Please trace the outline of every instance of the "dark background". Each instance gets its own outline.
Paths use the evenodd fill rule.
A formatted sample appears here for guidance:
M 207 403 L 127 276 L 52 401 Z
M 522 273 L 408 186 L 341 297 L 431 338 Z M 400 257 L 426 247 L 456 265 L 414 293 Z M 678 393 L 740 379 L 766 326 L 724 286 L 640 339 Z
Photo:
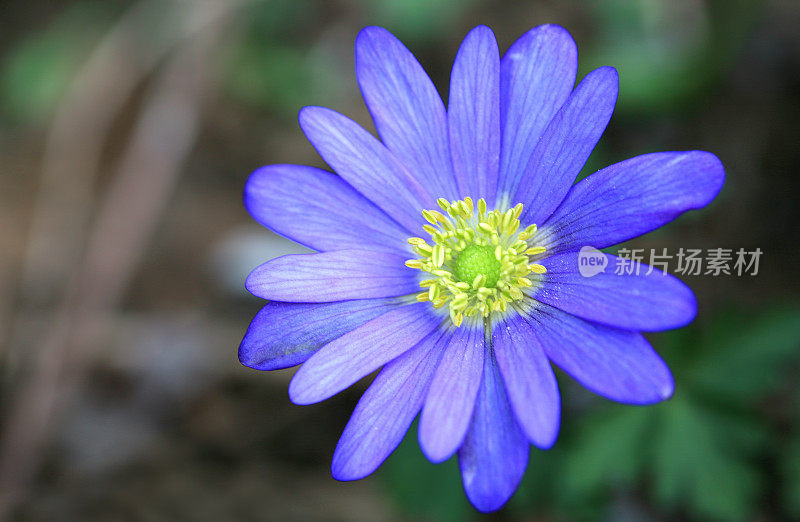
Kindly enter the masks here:
M 483 518 L 465 501 L 454 459 L 437 467 L 426 462 L 417 447 L 415 430 L 376 474 L 356 483 L 338 483 L 329 476 L 329 463 L 337 439 L 366 382 L 319 405 L 300 407 L 289 403 L 286 389 L 292 370 L 264 374 L 238 365 L 237 344 L 261 302 L 245 293 L 242 280 L 250 269 L 273 256 L 303 250 L 253 223 L 241 206 L 241 193 L 248 174 L 260 165 L 285 162 L 323 165 L 295 123 L 299 107 L 313 104 L 333 107 L 371 128 L 353 73 L 353 41 L 361 26 L 385 25 L 415 52 L 445 97 L 453 58 L 463 36 L 477 23 L 493 27 L 503 51 L 524 31 L 543 22 L 564 25 L 579 43 L 580 77 L 597 65 L 614 65 L 621 74 L 621 92 L 615 115 L 584 173 L 637 154 L 662 150 L 702 149 L 716 153 L 727 168 L 726 186 L 711 206 L 625 245 L 630 248 L 759 248 L 763 251 L 758 276 L 683 277 L 698 295 L 700 315 L 691 327 L 650 337 L 676 375 L 675 398 L 649 409 L 617 405 L 590 394 L 559 373 L 564 402 L 561 438 L 550 452 L 532 449 L 528 472 L 516 496 L 494 518 L 510 520 L 786 520 L 800 518 L 800 290 L 797 264 L 800 145 L 800 3 L 790 0 L 488 1 L 402 0 L 124 1 L 51 2 L 41 0 L 0 3 L 0 363 L 0 517 L 23 520 L 438 520 Z

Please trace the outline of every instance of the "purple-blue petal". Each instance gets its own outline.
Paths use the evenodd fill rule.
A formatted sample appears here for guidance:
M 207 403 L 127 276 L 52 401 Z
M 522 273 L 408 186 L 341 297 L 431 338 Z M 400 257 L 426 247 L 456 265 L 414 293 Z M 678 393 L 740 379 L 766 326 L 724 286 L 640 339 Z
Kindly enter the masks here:
M 457 192 L 450 157 L 446 112 L 442 100 L 430 79 L 412 53 L 395 37 L 385 29 L 378 27 L 366 27 L 359 34 L 356 41 L 356 76 L 363 96 L 382 141 L 393 151 L 434 197 L 456 198 Z
M 328 252 L 307 254 L 285 255 L 258 266 L 247 277 L 245 287 L 255 296 L 276 301 L 320 303 L 346 300 L 401 296 L 419 291 L 418 271 L 404 266 L 405 257 L 393 253 L 363 250 L 339 250 Z
M 516 315 L 498 322 L 493 330 L 493 344 L 496 357 L 506 388 L 507 395 L 518 422 L 530 441 L 542 449 L 549 449 L 555 443 L 560 425 L 560 397 L 554 373 L 541 345 L 527 321 Z
M 421 341 L 441 323 L 441 316 L 433 314 L 429 303 L 417 303 L 397 308 L 377 317 L 354 330 L 325 345 L 305 362 L 295 374 L 289 386 L 289 398 L 296 404 L 312 404 L 326 399 L 338 393 L 408 350 Z
M 599 249 L 614 245 L 653 230 L 673 220 L 686 211 L 701 208 L 711 202 L 721 189 L 724 181 L 724 169 L 718 158 L 711 153 L 700 151 L 654 153 L 638 156 L 605 168 L 574 185 L 561 205 L 541 228 L 538 238 L 539 243 L 545 245 L 550 253 L 578 250 L 583 246 L 591 246 Z
M 588 389 L 611 400 L 631 404 L 651 404 L 667 399 L 673 394 L 674 384 L 669 368 L 640 333 L 606 326 L 581 319 L 539 302 L 529 313 L 528 319 L 548 358 Z
M 413 348 L 389 363 L 381 371 L 359 401 L 337 445 L 332 462 L 332 476 L 339 480 L 356 480 L 364 477 L 376 470 L 399 444 L 421 408 L 432 377 L 448 338 L 444 330 L 437 329 Z
M 354 121 L 330 109 L 312 106 L 303 108 L 299 115 L 299 123 L 309 141 L 333 170 L 358 191 L 410 232 L 417 233 L 423 221 L 420 213 L 422 209 L 435 208 L 435 199 L 421 183 L 418 175 L 408 170 L 386 146 Z
M 499 74 L 500 62 L 497 43 L 492 30 L 485 26 L 478 26 L 468 34 L 462 43 L 455 60 L 451 76 L 448 116 L 450 145 L 454 170 L 460 197 L 484 198 L 490 202 L 495 199 L 500 151 Z
M 303 363 L 322 346 L 399 305 L 397 299 L 365 299 L 321 304 L 313 303 L 288 303 L 275 301 L 266 304 L 253 319 L 239 347 L 239 360 L 243 365 L 260 370 L 273 370 L 291 367 Z
M 602 67 L 587 74 L 549 123 L 533 152 L 516 194 L 511 200 L 511 204 L 523 203 L 524 207 L 521 222 L 525 225 L 532 223 L 540 224 L 549 217 L 562 201 L 603 133 L 612 115 L 618 94 L 618 74 L 613 67 Z
M 469 426 L 483 370 L 484 344 L 484 332 L 482 327 L 469 327 L 465 325 L 453 331 L 449 342 L 434 376 L 420 417 L 419 430 L 419 440 L 421 449 L 428 459 L 436 463 L 444 461 L 456 452 L 463 441 Z
M 629 330 L 657 331 L 685 326 L 696 316 L 696 301 L 690 288 L 676 278 L 656 269 L 643 264 L 626 261 L 609 254 L 604 254 L 607 263 L 605 270 L 586 278 L 579 271 L 580 253 L 571 252 L 548 257 L 539 262 L 547 268 L 547 273 L 542 276 L 543 285 L 534 295 L 535 299 L 582 318 Z M 628 274 L 627 266 L 632 270 Z
M 299 243 L 319 251 L 365 248 L 406 252 L 408 233 L 382 211 L 335 174 L 312 167 L 297 165 L 271 165 L 256 170 L 247 181 L 244 200 L 248 211 L 256 220 L 274 231 Z
M 498 201 L 514 195 L 536 145 L 553 116 L 565 101 L 574 87 L 577 70 L 577 48 L 573 39 L 565 29 L 552 25 L 542 25 L 528 31 L 510 47 L 501 60 L 500 81 L 500 120 L 502 141 L 498 185 Z
M 466 438 L 458 453 L 462 481 L 466 495 L 475 508 L 483 512 L 489 512 L 501 508 L 515 492 L 521 481 L 527 464 L 529 453 L 529 445 L 511 410 L 498 367 L 491 350 L 487 349 L 487 353 L 484 362 L 484 374 L 475 407 L 473 419 Z

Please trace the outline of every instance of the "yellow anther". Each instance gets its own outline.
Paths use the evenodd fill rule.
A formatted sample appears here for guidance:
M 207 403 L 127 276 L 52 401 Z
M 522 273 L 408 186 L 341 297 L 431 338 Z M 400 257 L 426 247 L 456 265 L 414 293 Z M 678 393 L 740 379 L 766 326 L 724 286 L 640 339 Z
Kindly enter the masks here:
M 435 225 L 438 223 L 444 224 L 447 222 L 447 218 L 442 214 L 435 210 L 423 210 L 422 213 L 423 216 L 430 224 Z
M 441 267 L 444 261 L 445 253 L 444 247 L 440 244 L 436 244 L 433 248 L 431 256 L 431 260 L 436 267 Z
M 527 249 L 524 253 L 529 256 L 532 256 L 541 254 L 545 252 L 546 248 L 542 246 L 535 246 Z
M 416 300 L 419 302 L 425 302 L 429 301 L 429 295 L 427 292 L 423 292 L 416 295 Z
M 518 219 L 514 218 L 516 219 L 512 220 L 509 224 L 504 227 L 506 235 L 512 236 L 515 233 L 519 226 L 519 222 Z
M 472 198 L 468 196 L 463 200 L 465 204 L 467 210 L 469 214 L 473 214 L 474 206 Z
M 526 240 L 532 237 L 536 234 L 537 230 L 537 225 L 533 224 L 524 229 L 518 236 L 520 240 Z
M 423 229 L 429 234 L 433 236 L 434 235 L 439 233 L 437 229 L 431 225 L 425 224 L 424 226 L 423 224 Z
M 494 227 L 493 227 L 489 224 L 485 222 L 482 222 L 478 224 L 478 228 L 483 232 L 486 234 L 490 235 L 494 233 Z
M 407 260 L 405 261 L 405 265 L 410 268 L 417 269 L 422 269 L 425 265 L 424 261 L 416 259 L 410 259 L 412 260 Z
M 533 265 L 529 265 L 529 270 L 530 269 L 532 273 L 539 274 L 543 274 L 547 271 L 545 266 L 538 264 L 531 264 Z
M 418 254 L 424 257 L 430 257 L 432 253 L 433 248 L 426 244 L 427 245 L 418 245 L 413 248 L 413 251 Z
M 451 306 L 458 306 L 466 304 L 469 298 L 468 294 L 464 292 L 461 292 L 454 295 L 451 302 Z

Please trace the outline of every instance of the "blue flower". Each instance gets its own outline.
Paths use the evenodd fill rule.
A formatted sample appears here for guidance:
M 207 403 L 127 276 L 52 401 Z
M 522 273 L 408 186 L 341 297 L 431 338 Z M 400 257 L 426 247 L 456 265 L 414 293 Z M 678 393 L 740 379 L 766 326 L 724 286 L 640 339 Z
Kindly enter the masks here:
M 295 404 L 312 404 L 328 398 L 383 367 L 356 407 L 334 452 L 331 474 L 340 481 L 368 476 L 391 454 L 419 413 L 419 446 L 431 462 L 442 462 L 457 453 L 466 495 L 479 511 L 500 509 L 517 488 L 527 465 L 530 443 L 545 449 L 554 445 L 559 427 L 560 399 L 551 361 L 591 391 L 618 402 L 648 405 L 671 397 L 674 382 L 668 369 L 640 332 L 680 327 L 692 321 L 697 307 L 690 288 L 658 270 L 616 274 L 610 269 L 586 278 L 577 270 L 582 246 L 605 248 L 656 229 L 686 211 L 706 206 L 721 189 L 725 172 L 716 156 L 701 151 L 651 153 L 614 164 L 572 184 L 611 118 L 618 92 L 618 73 L 609 66 L 591 71 L 576 87 L 577 47 L 565 29 L 547 24 L 528 31 L 500 58 L 494 34 L 486 26 L 473 29 L 463 41 L 453 65 L 447 110 L 424 69 L 402 43 L 381 27 L 365 27 L 356 41 L 356 77 L 381 140 L 336 111 L 308 106 L 299 113 L 301 129 L 335 174 L 308 166 L 270 165 L 254 172 L 246 185 L 245 204 L 255 220 L 319 253 L 283 256 L 255 268 L 246 281 L 248 291 L 269 301 L 254 318 L 238 350 L 241 363 L 263 371 L 301 365 L 288 389 Z

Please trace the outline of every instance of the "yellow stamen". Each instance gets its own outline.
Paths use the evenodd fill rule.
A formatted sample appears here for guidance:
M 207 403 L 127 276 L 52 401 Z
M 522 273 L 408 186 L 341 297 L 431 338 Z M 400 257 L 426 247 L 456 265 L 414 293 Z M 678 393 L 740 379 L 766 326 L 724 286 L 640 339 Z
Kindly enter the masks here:
M 546 253 L 545 247 L 533 243 L 537 230 L 536 225 L 530 225 L 521 230 L 519 219 L 524 210 L 521 203 L 504 211 L 487 209 L 486 201 L 482 198 L 475 201 L 468 197 L 459 201 L 449 201 L 443 198 L 436 200 L 443 213 L 436 210 L 425 210 L 421 213 L 427 222 L 422 228 L 430 235 L 432 243 L 418 237 L 409 238 L 408 242 L 422 259 L 406 260 L 406 266 L 427 272 L 434 277 L 421 281 L 420 287 L 427 290 L 416 295 L 419 302 L 430 302 L 437 309 L 449 303 L 449 315 L 453 324 L 458 328 L 466 318 L 490 317 L 492 313 L 502 313 L 509 309 L 509 304 L 525 298 L 540 282 L 539 276 L 547 271 L 543 265 L 532 262 L 534 257 Z

